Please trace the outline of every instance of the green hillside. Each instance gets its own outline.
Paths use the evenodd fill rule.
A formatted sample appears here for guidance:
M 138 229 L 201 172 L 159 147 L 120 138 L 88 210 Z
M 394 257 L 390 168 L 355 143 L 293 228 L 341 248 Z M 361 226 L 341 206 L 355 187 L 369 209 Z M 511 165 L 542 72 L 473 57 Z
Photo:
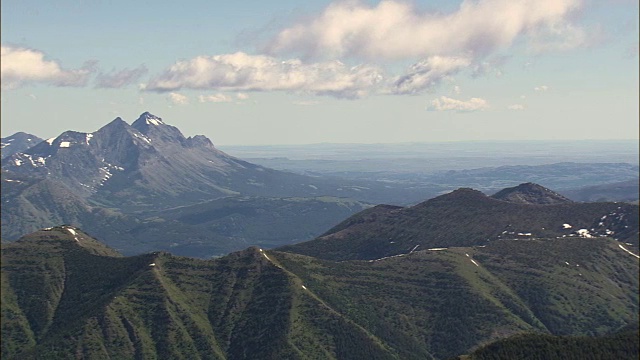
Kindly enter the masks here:
M 638 321 L 638 261 L 610 238 L 578 238 L 492 241 L 484 247 L 451 247 L 445 250 L 418 250 L 408 255 L 377 260 L 334 262 L 286 252 L 267 251 L 254 247 L 213 260 L 180 257 L 161 252 L 123 258 L 76 228 L 60 227 L 31 234 L 14 243 L 2 244 L 2 359 L 441 359 L 468 353 L 495 340 L 525 332 L 561 335 L 605 335 Z

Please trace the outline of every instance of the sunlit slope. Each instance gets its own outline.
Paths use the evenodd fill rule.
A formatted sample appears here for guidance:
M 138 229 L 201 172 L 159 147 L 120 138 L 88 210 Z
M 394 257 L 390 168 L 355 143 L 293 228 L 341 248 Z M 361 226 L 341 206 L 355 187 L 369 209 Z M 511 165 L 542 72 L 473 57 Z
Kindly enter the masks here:
M 605 335 L 638 321 L 638 259 L 610 238 L 578 238 L 494 241 L 483 247 L 453 247 L 443 250 L 417 250 L 408 255 L 377 260 L 333 262 L 296 254 L 251 248 L 211 261 L 174 256 L 163 252 L 122 258 L 78 229 L 66 227 L 35 233 L 2 248 L 2 357 L 8 359 L 108 358 L 247 359 L 438 359 L 469 353 L 480 345 L 524 331 L 561 335 Z

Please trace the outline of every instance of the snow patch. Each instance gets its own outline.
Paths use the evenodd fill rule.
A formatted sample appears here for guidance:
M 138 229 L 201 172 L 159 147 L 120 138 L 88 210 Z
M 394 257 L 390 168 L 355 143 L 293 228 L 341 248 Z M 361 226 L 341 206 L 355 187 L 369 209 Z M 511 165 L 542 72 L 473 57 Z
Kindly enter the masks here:
M 479 267 L 479 265 L 475 260 L 471 259 L 470 260 L 475 266 Z
M 431 251 L 440 251 L 448 249 L 446 248 L 431 248 L 427 250 Z
M 569 223 L 564 223 L 563 226 L 564 229 L 568 229 L 572 228 L 572 225 L 568 224 Z
M 519 233 L 516 235 L 521 236 L 532 236 L 532 233 Z
M 382 260 L 398 257 L 401 257 L 407 254 L 399 254 L 397 255 L 389 256 L 376 259 L 372 260 L 369 260 L 369 262 L 381 261 Z
M 154 263 L 150 263 L 149 266 L 152 267 L 156 266 L 156 264 Z
M 75 236 L 76 235 L 77 235 L 76 231 L 74 229 L 70 228 L 66 228 L 67 231 L 71 234 Z
M 56 138 L 50 138 L 44 141 L 46 142 L 51 146 L 53 143 L 55 139 Z
M 593 237 L 590 233 L 588 229 L 580 229 L 576 231 L 576 235 L 577 234 L 582 237 L 587 238 L 591 238 Z
M 308 289 L 303 285 L 301 285 L 302 288 L 306 290 Z
M 565 261 L 566 266 L 567 265 L 570 265 L 570 263 Z
M 22 165 L 22 161 L 18 159 L 15 159 L 14 162 L 16 166 L 20 166 Z
M 163 124 L 163 122 L 156 119 L 150 118 L 146 118 L 146 124 L 159 125 Z
M 93 136 L 93 134 L 89 133 L 87 133 L 86 136 L 86 144 L 89 144 L 90 142 L 90 140 Z
M 69 148 L 71 143 L 68 141 L 61 141 L 59 147 L 62 148 Z
M 318 189 L 318 187 L 314 185 L 308 185 L 308 187 L 309 187 L 316 190 Z
M 623 245 L 619 244 L 619 246 L 621 249 L 635 257 L 640 259 L 640 256 L 637 255 L 625 248 Z
M 145 136 L 141 136 L 135 133 L 134 132 L 134 137 L 138 138 L 143 140 L 149 144 L 151 144 L 151 140 Z

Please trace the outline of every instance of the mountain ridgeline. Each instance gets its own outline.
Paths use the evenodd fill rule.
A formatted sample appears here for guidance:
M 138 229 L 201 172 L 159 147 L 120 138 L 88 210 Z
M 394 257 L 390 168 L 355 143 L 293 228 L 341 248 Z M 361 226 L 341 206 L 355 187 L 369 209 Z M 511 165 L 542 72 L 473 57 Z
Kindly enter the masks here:
M 26 134 L 3 138 L 2 181 L 2 240 L 16 240 L 21 236 L 39 229 L 68 223 L 84 229 L 125 254 L 131 255 L 156 250 L 167 250 L 184 255 L 205 257 L 216 256 L 243 249 L 250 245 L 273 247 L 311 239 L 345 218 L 376 203 L 395 202 L 405 203 L 433 196 L 442 189 L 438 187 L 414 189 L 378 181 L 354 181 L 335 178 L 320 178 L 273 170 L 238 159 L 217 149 L 209 139 L 201 135 L 186 137 L 178 129 L 146 111 L 130 125 L 119 117 L 92 133 L 67 131 L 54 138 L 38 142 L 37 137 Z M 270 220 L 279 225 L 266 232 L 257 229 Z M 15 146 L 16 152 L 4 153 Z M 178 213 L 189 214 L 184 216 L 173 216 Z
M 536 199 L 530 196 L 523 203 L 520 188 L 502 190 L 499 195 L 515 201 L 507 201 L 488 196 L 476 190 L 463 188 L 407 208 L 382 205 L 366 210 L 347 219 L 333 228 L 317 239 L 279 248 L 283 251 L 298 253 L 329 260 L 369 260 L 405 254 L 418 250 L 456 246 L 479 246 L 503 239 L 564 238 L 578 237 L 582 238 L 603 237 L 612 237 L 636 249 L 638 245 L 638 206 L 624 203 L 575 203 L 567 201 L 545 205 L 538 204 L 547 201 L 546 195 Z M 552 192 L 546 189 L 545 194 Z
M 421 192 L 400 190 L 378 182 L 358 182 L 316 178 L 270 169 L 241 160 L 216 149 L 211 141 L 202 134 L 186 138 L 178 128 L 165 123 L 161 118 L 146 112 L 130 125 L 119 117 L 92 133 L 67 131 L 54 138 L 43 141 L 28 149 L 3 158 L 2 163 L 3 175 L 8 176 L 15 174 L 57 181 L 92 204 L 127 210 L 143 210 L 167 208 L 234 195 L 278 197 L 291 197 L 338 196 L 379 203 L 391 195 L 409 198 Z M 423 196 L 432 193 L 422 191 Z
M 443 359 L 470 353 L 480 346 L 514 334 L 531 333 L 565 336 L 606 336 L 638 322 L 638 261 L 611 238 L 540 238 L 524 240 L 502 239 L 480 246 L 451 247 L 447 249 L 417 250 L 408 255 L 376 260 L 335 262 L 289 252 L 269 251 L 254 247 L 213 260 L 179 257 L 162 251 L 124 258 L 75 227 L 63 226 L 38 231 L 2 247 L 2 346 L 2 359 L 127 358 L 192 359 Z
M 309 184 L 305 184 L 309 179 L 297 175 L 284 173 L 254 165 L 228 155 L 216 149 L 210 140 L 203 136 L 186 137 L 175 127 L 164 123 L 160 118 L 146 112 L 130 125 L 118 117 L 92 134 L 68 131 L 56 137 L 42 142 L 26 150 L 3 159 L 2 168 L 17 174 L 51 179 L 62 183 L 75 193 L 88 199 L 95 204 L 126 209 L 130 208 L 169 207 L 237 194 L 278 196 L 283 195 L 308 194 Z
M 44 140 L 35 135 L 22 132 L 18 132 L 1 140 L 0 147 L 2 158 L 10 156 L 10 155 L 24 151 L 37 144 Z

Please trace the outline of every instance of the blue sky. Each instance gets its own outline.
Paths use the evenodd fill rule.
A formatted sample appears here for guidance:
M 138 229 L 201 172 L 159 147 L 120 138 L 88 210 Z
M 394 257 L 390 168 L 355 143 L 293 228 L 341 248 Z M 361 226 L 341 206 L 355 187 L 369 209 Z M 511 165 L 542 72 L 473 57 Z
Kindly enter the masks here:
M 485 140 L 638 139 L 638 1 L 555 0 L 401 1 L 179 1 L 1 1 L 2 80 L 1 106 L 2 137 L 21 130 L 48 138 L 68 129 L 91 133 L 117 116 L 131 122 L 143 111 L 153 112 L 188 135 L 204 134 L 220 145 L 347 143 Z

